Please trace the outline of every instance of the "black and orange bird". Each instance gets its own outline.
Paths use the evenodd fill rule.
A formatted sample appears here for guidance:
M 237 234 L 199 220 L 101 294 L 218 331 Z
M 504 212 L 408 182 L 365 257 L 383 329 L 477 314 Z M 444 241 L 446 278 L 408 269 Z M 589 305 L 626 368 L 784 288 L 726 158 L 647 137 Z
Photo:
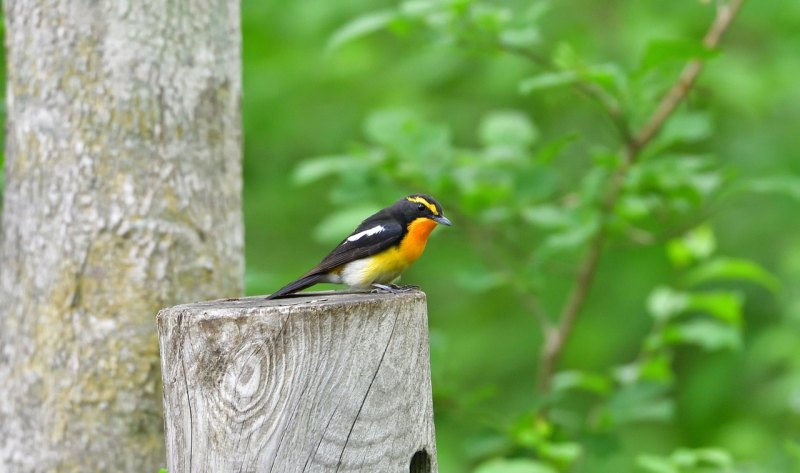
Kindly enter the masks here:
M 429 195 L 413 194 L 398 201 L 364 220 L 360 225 L 318 264 L 304 275 L 270 295 L 267 299 L 279 298 L 296 292 L 318 283 L 342 283 L 354 288 L 374 288 L 391 292 L 399 288 L 392 285 L 408 267 L 416 261 L 424 251 L 429 235 L 438 224 L 451 225 L 450 220 L 443 216 L 441 205 Z

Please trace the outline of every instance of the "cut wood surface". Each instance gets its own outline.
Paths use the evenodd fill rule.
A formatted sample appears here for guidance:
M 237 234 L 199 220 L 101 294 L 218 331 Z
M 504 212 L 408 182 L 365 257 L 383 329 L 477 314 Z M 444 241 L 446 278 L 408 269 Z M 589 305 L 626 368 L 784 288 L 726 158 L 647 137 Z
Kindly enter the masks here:
M 418 291 L 399 294 L 317 293 L 270 301 L 257 297 L 182 305 L 162 310 L 158 316 L 164 394 L 168 465 L 170 473 L 193 472 L 309 472 L 420 473 L 437 471 L 431 393 L 427 319 L 425 295 Z

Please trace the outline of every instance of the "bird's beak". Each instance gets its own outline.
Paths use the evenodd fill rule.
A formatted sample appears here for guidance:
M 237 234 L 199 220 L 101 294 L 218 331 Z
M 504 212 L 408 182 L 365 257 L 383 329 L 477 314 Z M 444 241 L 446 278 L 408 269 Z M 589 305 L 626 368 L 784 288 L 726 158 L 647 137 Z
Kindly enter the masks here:
M 436 216 L 432 219 L 436 222 L 440 224 L 449 226 L 453 224 L 450 220 L 443 216 Z

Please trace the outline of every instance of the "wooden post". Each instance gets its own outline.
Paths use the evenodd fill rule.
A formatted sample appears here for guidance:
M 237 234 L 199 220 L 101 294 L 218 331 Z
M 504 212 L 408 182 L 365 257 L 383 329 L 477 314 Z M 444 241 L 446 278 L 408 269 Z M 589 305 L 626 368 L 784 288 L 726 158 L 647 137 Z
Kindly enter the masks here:
M 162 310 L 157 314 L 164 392 L 168 473 L 221 472 L 291 473 L 296 472 L 437 473 L 432 403 L 425 294 L 418 291 L 399 294 L 346 294 L 318 293 L 278 300 L 256 297 L 182 305 Z

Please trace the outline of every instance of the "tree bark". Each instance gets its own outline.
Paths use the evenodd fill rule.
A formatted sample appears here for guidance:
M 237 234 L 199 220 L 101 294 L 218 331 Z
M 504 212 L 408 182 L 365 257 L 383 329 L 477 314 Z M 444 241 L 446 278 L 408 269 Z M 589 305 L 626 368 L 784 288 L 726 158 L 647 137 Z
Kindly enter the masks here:
M 181 302 L 238 295 L 242 292 L 243 238 L 241 209 L 240 42 L 239 6 L 236 0 L 67 1 L 9 0 L 4 1 L 8 68 L 4 209 L 0 243 L 0 472 L 88 471 L 153 473 L 165 464 L 158 349 L 154 317 L 159 308 Z

